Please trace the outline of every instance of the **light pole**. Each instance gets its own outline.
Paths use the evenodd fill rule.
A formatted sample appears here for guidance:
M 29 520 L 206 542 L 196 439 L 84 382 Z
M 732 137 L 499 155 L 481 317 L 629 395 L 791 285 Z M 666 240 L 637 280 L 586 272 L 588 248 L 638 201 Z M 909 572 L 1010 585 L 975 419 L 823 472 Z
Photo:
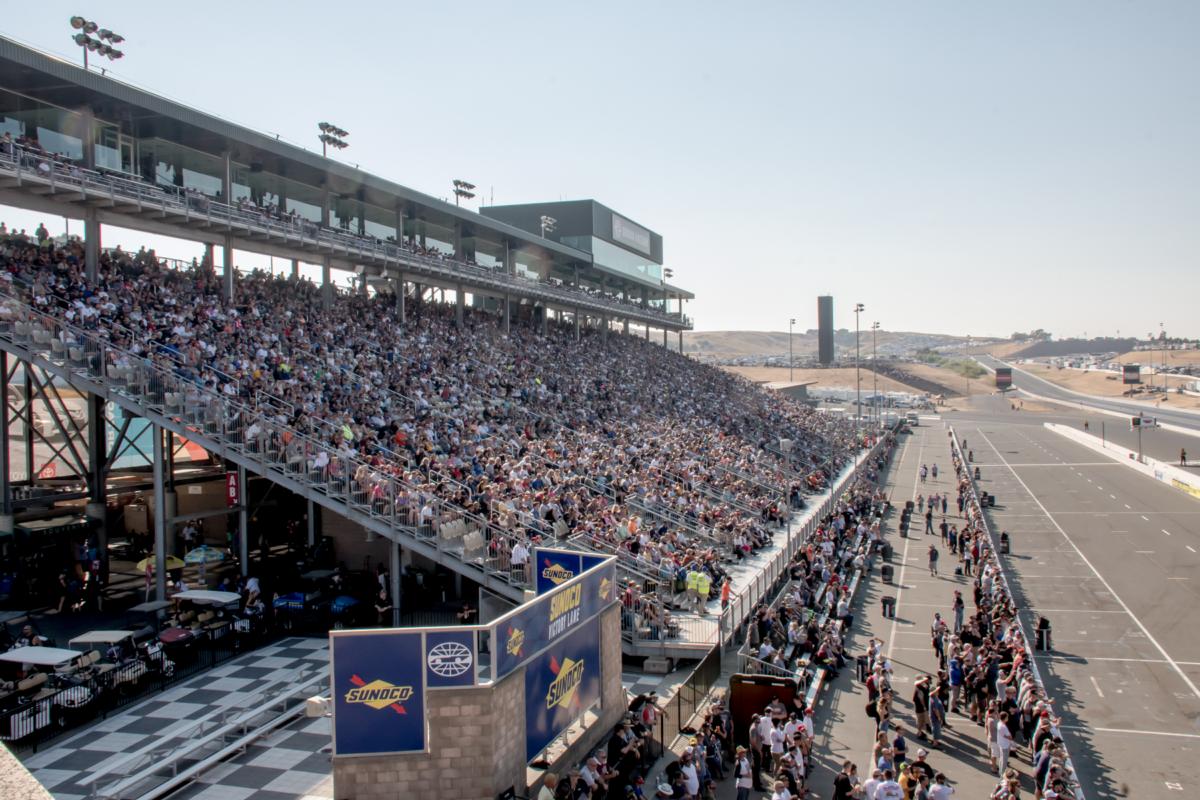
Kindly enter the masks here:
M 88 70 L 88 52 L 94 52 L 111 60 L 116 60 L 123 57 L 123 52 L 112 47 L 113 44 L 118 44 L 124 41 L 124 37 L 110 30 L 101 27 L 95 22 L 78 15 L 70 18 L 71 28 L 81 32 L 73 35 L 72 39 L 83 51 L 84 68 Z M 93 33 L 97 34 L 98 39 L 91 37 Z
M 877 358 L 876 339 L 877 333 L 880 328 L 880 323 L 876 321 L 871 325 L 872 333 L 872 344 L 873 348 L 872 357 L 873 389 L 873 403 L 875 423 L 876 428 L 880 428 L 880 406 L 877 385 Z
M 554 218 L 547 215 L 540 216 L 541 238 L 546 238 L 548 233 L 552 233 L 555 232 L 557 220 Z
M 326 122 L 319 122 L 318 126 L 320 133 L 318 137 L 322 144 L 322 153 L 323 157 L 327 157 L 327 147 L 332 146 L 336 149 L 341 150 L 349 146 L 345 140 L 349 133 L 337 126 Z
M 453 187 L 452 192 L 455 197 L 456 206 L 460 205 L 460 199 L 470 200 L 476 196 L 472 190 L 476 189 L 475 185 L 463 180 L 457 179 L 452 180 Z
M 789 320 L 789 383 L 794 382 L 794 370 L 793 347 L 793 330 L 795 322 L 794 317 Z
M 1163 326 L 1163 322 L 1160 322 L 1160 330 L 1159 345 L 1161 349 L 1161 370 L 1163 378 L 1163 386 L 1164 398 L 1167 393 L 1167 379 L 1165 369 L 1165 359 L 1166 350 L 1165 331 Z
M 859 335 L 860 331 L 859 318 L 860 312 L 866 309 L 862 303 L 857 303 L 854 308 L 856 323 L 856 341 L 855 360 L 856 382 L 856 413 L 855 417 L 856 445 L 856 449 L 861 446 L 861 437 L 860 433 L 861 419 L 861 386 L 860 363 L 860 340 Z M 856 471 L 857 469 L 857 454 L 856 456 Z

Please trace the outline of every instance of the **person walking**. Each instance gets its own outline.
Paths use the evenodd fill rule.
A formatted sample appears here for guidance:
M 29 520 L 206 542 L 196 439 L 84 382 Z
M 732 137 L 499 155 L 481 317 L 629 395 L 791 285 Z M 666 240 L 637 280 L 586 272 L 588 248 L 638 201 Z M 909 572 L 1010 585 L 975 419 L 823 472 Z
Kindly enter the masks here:
M 954 633 L 959 634 L 963 627 L 965 608 L 965 603 L 960 590 L 954 590 L 954 599 L 952 608 L 954 616 Z
M 1180 466 L 1186 466 L 1187 458 L 1186 448 L 1181 448 L 1180 453 Z
M 932 535 L 934 531 L 932 519 L 933 519 L 933 507 L 932 503 L 925 513 L 925 535 Z
M 736 791 L 736 800 L 749 800 L 750 793 L 753 787 L 753 781 L 751 761 L 744 746 L 739 745 L 736 749 L 734 772 Z
M 930 575 L 934 577 L 938 577 L 938 566 L 939 552 L 935 544 L 931 543 L 929 547 L 928 555 L 929 571 Z

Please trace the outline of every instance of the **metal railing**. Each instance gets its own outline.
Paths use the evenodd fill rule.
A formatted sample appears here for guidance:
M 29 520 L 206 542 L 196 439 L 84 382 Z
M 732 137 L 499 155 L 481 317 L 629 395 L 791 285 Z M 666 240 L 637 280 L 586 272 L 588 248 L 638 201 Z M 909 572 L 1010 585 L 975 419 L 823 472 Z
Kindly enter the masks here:
M 509 558 L 518 538 L 435 496 L 431 489 L 410 484 L 401 470 L 382 468 L 344 447 L 336 447 L 268 419 L 240 399 L 209 390 L 146 357 L 123 350 L 97 335 L 67 324 L 0 291 L 0 337 L 33 351 L 37 356 L 72 376 L 104 386 L 110 397 L 132 401 L 134 413 L 146 409 L 178 427 L 178 433 L 198 440 L 211 439 L 221 450 L 241 456 L 254 471 L 267 477 L 287 477 L 344 508 L 347 515 L 365 518 L 388 536 L 416 540 L 458 561 L 489 578 L 523 589 L 531 585 L 525 570 L 513 569 Z M 48 345 L 53 338 L 65 342 L 65 352 L 57 352 Z M 466 526 L 446 528 L 448 523 L 466 519 Z
M 511 291 L 514 295 L 548 299 L 570 308 L 575 307 L 675 326 L 689 326 L 692 320 L 681 314 L 674 314 L 510 274 L 504 267 L 490 268 L 447 257 L 427 256 L 400 245 L 325 227 L 303 218 L 277 218 L 265 210 L 239 208 L 199 193 L 160 186 L 106 172 L 87 169 L 53 155 L 13 146 L 11 153 L 0 153 L 0 170 L 14 174 L 19 186 L 27 181 L 46 185 L 52 194 L 78 191 L 81 201 L 98 196 L 107 200 L 112 207 L 134 205 L 139 211 L 156 210 L 163 217 L 181 217 L 184 224 L 196 224 L 257 237 L 295 243 L 304 248 L 321 250 L 331 255 L 342 255 L 361 263 L 372 262 L 383 266 L 422 272 L 450 281 L 471 280 L 486 287 Z

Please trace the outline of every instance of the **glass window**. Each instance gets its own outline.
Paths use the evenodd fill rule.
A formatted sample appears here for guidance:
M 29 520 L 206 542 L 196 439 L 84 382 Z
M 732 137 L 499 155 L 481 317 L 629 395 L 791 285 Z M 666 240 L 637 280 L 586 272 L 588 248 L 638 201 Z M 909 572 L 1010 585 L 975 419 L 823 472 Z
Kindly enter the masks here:
M 593 254 L 594 263 L 598 266 L 647 283 L 658 284 L 662 283 L 662 266 L 651 261 L 646 257 L 626 250 L 596 237 L 591 237 L 591 245 L 589 249 Z
M 50 153 L 61 155 L 74 160 L 83 160 L 83 117 L 76 113 L 40 102 L 16 93 L 0 90 L 0 136 L 4 132 L 11 133 L 14 138 L 25 136 L 36 140 L 40 146 Z
M 368 235 L 384 241 L 395 238 L 396 234 L 395 227 L 396 213 L 383 208 L 364 203 L 365 231 Z

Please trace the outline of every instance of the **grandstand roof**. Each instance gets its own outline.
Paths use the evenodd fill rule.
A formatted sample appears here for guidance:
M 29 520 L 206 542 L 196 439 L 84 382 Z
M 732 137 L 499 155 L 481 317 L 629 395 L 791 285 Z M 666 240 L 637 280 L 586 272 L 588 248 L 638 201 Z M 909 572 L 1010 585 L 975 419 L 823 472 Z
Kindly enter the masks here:
M 515 248 L 541 250 L 555 261 L 591 265 L 592 254 L 474 212 L 279 139 L 236 124 L 156 94 L 82 68 L 63 59 L 24 46 L 0 36 L 0 70 L 4 88 L 59 107 L 72 110 L 91 109 L 98 118 L 137 126 L 139 136 L 155 136 L 220 158 L 228 152 L 232 159 L 311 186 L 321 187 L 341 196 L 351 196 L 384 209 L 399 208 L 427 223 L 450 228 L 458 221 L 464 238 L 482 234 L 486 239 L 507 241 Z

